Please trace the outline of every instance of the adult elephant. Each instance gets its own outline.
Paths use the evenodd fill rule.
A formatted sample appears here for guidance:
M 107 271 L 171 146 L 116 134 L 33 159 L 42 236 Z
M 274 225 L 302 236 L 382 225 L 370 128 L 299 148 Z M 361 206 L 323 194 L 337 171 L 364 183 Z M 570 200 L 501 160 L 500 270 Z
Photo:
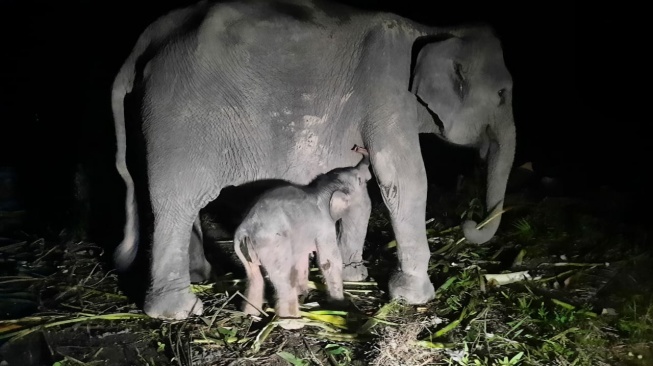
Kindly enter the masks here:
M 189 291 L 190 273 L 208 273 L 209 263 L 190 253 L 202 253 L 197 240 L 189 240 L 200 209 L 217 197 L 223 187 L 264 179 L 286 179 L 304 185 L 317 175 L 337 167 L 355 165 L 360 157 L 349 150 L 355 143 L 369 149 L 372 166 L 389 212 L 398 245 L 399 267 L 389 282 L 390 296 L 421 304 L 433 298 L 434 289 L 427 274 L 429 250 L 425 233 L 426 173 L 419 149 L 418 133 L 434 133 L 453 143 L 479 147 L 488 164 L 486 207 L 501 208 L 516 145 L 512 109 L 512 78 L 505 66 L 500 41 L 489 27 L 430 28 L 393 14 L 363 11 L 319 0 L 283 0 L 279 1 L 241 1 L 212 4 L 205 2 L 169 13 L 151 24 L 142 34 L 114 81 L 112 99 L 117 139 L 116 165 L 127 186 L 125 236 L 115 256 L 119 267 L 126 267 L 133 259 L 139 235 L 135 192 L 146 186 L 153 215 L 151 279 L 143 310 L 152 317 L 181 319 L 202 312 L 202 303 Z M 342 220 L 340 243 L 347 280 L 362 280 L 368 273 L 360 263 L 371 204 L 368 197 L 354 206 Z M 144 146 L 138 158 L 145 161 L 147 179 L 133 180 L 127 167 L 127 141 L 132 141 L 132 129 Z M 495 220 L 480 231 L 474 222 L 463 223 L 465 238 L 479 244 L 492 238 L 500 222 Z M 125 98 L 137 103 L 140 119 L 125 121 Z

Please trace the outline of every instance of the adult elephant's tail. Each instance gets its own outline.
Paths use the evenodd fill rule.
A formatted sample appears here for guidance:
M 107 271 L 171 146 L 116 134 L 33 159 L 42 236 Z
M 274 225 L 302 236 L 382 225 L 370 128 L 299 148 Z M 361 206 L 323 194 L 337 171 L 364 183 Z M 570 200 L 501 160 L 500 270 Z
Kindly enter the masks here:
M 125 112 L 124 103 L 126 95 L 132 91 L 136 78 L 137 72 L 136 65 L 142 63 L 142 59 L 156 52 L 159 46 L 166 44 L 166 40 L 173 35 L 194 16 L 206 14 L 206 9 L 212 5 L 207 1 L 201 1 L 196 6 L 175 10 L 157 20 L 148 26 L 140 36 L 131 53 L 115 78 L 112 89 L 112 108 L 114 120 L 117 145 L 116 158 L 116 167 L 126 186 L 126 220 L 124 230 L 124 237 L 114 254 L 114 261 L 118 270 L 123 270 L 130 266 L 137 255 L 139 235 L 139 223 L 134 182 L 127 168 L 126 159 L 127 148 L 126 137 Z
M 136 257 L 139 236 L 138 231 L 138 213 L 135 194 L 134 182 L 127 168 L 126 159 L 126 133 L 124 103 L 125 96 L 131 89 L 133 85 L 134 74 L 133 63 L 128 59 L 121 69 L 113 84 L 112 97 L 112 107 L 115 127 L 117 151 L 116 152 L 116 167 L 126 186 L 126 198 L 125 202 L 126 216 L 123 241 L 119 245 L 114 254 L 114 260 L 116 267 L 119 271 L 123 271 L 127 269 Z
M 144 33 L 138 41 L 134 49 L 121 68 L 114 81 L 112 88 L 112 109 L 114 121 L 116 138 L 116 167 L 126 186 L 125 208 L 126 216 L 123 239 L 114 253 L 114 263 L 119 272 L 127 269 L 135 259 L 138 250 L 139 232 L 139 223 L 134 181 L 128 170 L 126 160 L 127 146 L 124 103 L 126 95 L 132 91 L 134 85 L 136 60 L 141 56 L 147 47 L 149 41 Z

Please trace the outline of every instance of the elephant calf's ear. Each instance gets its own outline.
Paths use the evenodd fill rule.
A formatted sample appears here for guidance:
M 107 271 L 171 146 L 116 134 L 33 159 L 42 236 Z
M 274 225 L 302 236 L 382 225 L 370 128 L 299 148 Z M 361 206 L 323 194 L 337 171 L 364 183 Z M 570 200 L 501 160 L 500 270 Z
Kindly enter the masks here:
M 363 169 L 359 178 L 363 180 L 362 183 L 365 183 L 371 180 L 372 176 L 370 171 L 368 170 L 370 169 Z
M 349 195 L 341 191 L 335 191 L 331 197 L 330 204 L 330 208 L 329 206 L 331 218 L 338 221 L 342 217 L 349 206 Z

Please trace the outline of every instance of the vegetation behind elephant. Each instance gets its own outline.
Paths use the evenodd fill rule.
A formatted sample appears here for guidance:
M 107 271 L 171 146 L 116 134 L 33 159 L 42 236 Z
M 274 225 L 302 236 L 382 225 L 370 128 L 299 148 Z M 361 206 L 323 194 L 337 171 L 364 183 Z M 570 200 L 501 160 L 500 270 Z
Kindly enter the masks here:
M 245 0 L 211 4 L 206 2 L 171 12 L 151 24 L 141 35 L 114 81 L 112 99 L 117 141 L 116 166 L 127 187 L 125 236 L 115 255 L 119 268 L 129 266 L 141 237 L 152 238 L 151 286 L 145 296 L 144 311 L 151 316 L 178 319 L 202 312 L 202 303 L 189 291 L 190 273 L 207 273 L 206 268 L 195 269 L 188 266 L 209 266 L 207 261 L 188 261 L 196 241 L 190 241 L 191 229 L 200 209 L 217 197 L 223 187 L 264 179 L 284 179 L 305 185 L 322 172 L 356 163 L 346 149 L 356 143 L 370 149 L 371 162 L 398 244 L 399 267 L 389 281 L 390 296 L 418 304 L 433 298 L 434 289 L 427 275 L 429 252 L 425 231 L 425 217 L 427 186 L 424 164 L 418 151 L 419 133 L 434 133 L 452 143 L 477 147 L 488 163 L 486 202 L 487 209 L 501 209 L 516 146 L 512 109 L 512 78 L 505 65 L 500 41 L 489 27 L 481 25 L 444 28 L 427 27 L 394 14 L 364 11 L 321 0 L 284 0 L 264 2 Z M 362 248 L 371 205 L 368 201 L 343 216 L 339 244 L 344 263 L 343 276 L 346 280 L 362 280 L 368 275 L 362 263 Z M 480 244 L 492 238 L 501 220 L 496 219 L 479 231 L 473 221 L 462 223 L 467 240 Z M 138 150 L 131 142 L 142 142 L 139 158 L 145 162 L 144 172 L 126 164 Z M 137 104 L 138 118 L 125 118 L 125 98 Z M 139 235 L 139 219 L 151 216 L 151 235 Z

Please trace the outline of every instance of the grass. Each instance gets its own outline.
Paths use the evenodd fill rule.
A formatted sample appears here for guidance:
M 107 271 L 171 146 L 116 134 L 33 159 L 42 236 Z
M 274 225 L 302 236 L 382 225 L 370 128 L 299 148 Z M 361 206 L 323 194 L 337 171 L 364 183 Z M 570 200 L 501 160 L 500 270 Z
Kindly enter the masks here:
M 650 260 L 641 227 L 613 223 L 580 209 L 582 202 L 549 199 L 503 212 L 502 228 L 494 240 L 481 246 L 466 244 L 458 227 L 443 227 L 440 220 L 429 220 L 427 226 L 432 255 L 429 273 L 437 291 L 434 301 L 418 306 L 389 300 L 383 286 L 388 270 L 395 262 L 396 243 L 385 212 L 375 207 L 370 224 L 365 255 L 373 281 L 344 284 L 351 307 L 339 310 L 327 306 L 319 272 L 311 271 L 311 292 L 301 308 L 304 327 L 300 332 L 283 330 L 269 305 L 264 310 L 271 316 L 254 319 L 238 311 L 245 282 L 235 273 L 225 274 L 214 283 L 192 286 L 205 305 L 204 315 L 183 321 L 163 321 L 147 318 L 120 289 L 117 277 L 102 259 L 108 255 L 92 243 L 68 241 L 65 236 L 43 239 L 22 233 L 0 247 L 5 270 L 0 278 L 0 301 L 5 317 L 0 322 L 0 357 L 10 359 L 12 348 L 45 346 L 44 355 L 52 365 L 98 365 L 115 355 L 126 364 L 161 365 L 451 365 L 643 365 L 653 364 L 653 296 L 649 293 L 653 279 Z M 479 220 L 478 201 L 452 209 L 454 215 Z

